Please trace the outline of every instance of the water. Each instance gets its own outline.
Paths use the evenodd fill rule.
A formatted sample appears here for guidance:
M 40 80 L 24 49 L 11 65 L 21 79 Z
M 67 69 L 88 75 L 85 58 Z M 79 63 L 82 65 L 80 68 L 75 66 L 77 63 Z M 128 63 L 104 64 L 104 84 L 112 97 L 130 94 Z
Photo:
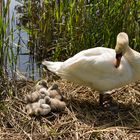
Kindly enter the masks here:
M 20 24 L 19 18 L 21 15 L 21 13 L 18 13 L 15 7 L 22 6 L 23 1 L 21 0 L 15 1 L 17 0 L 11 0 L 9 11 L 9 17 L 11 22 L 10 26 L 11 25 L 10 29 L 13 28 L 14 32 L 14 38 L 13 42 L 14 52 L 15 56 L 17 56 L 17 61 L 16 68 L 19 74 L 23 75 L 28 79 L 33 79 L 35 80 L 40 78 L 41 76 L 41 69 L 38 65 L 34 58 L 34 56 L 29 54 L 30 50 L 28 48 L 28 44 L 29 36 L 27 32 L 23 30 L 19 29 L 18 28 L 19 22 Z M 14 15 L 14 20 L 12 20 L 12 16 Z M 6 0 L 5 1 L 6 3 Z

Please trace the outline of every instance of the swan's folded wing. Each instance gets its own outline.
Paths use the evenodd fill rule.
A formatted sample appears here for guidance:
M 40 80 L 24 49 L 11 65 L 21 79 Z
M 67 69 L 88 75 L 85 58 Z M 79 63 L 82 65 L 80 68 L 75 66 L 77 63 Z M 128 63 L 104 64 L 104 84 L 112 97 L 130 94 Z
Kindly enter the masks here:
M 128 81 L 132 78 L 132 73 L 131 68 L 127 61 L 123 58 L 119 68 L 117 68 L 115 67 L 113 62 L 115 58 L 112 54 L 100 54 L 102 55 L 91 56 L 85 57 L 85 56 L 72 61 L 68 63 L 67 62 L 64 62 L 62 74 L 62 75 L 64 74 L 67 78 L 65 79 L 69 79 L 72 81 L 79 81 L 87 83 L 89 83 L 91 82 L 104 84 L 108 82 L 108 84 L 111 84 L 112 82 L 117 83 Z

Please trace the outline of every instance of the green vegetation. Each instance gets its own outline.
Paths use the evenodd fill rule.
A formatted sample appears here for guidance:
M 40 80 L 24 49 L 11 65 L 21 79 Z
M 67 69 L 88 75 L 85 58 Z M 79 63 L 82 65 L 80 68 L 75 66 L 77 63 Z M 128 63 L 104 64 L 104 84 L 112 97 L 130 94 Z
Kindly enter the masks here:
M 94 1 L 88 0 L 68 0 L 51 0 L 53 1 L 46 0 L 41 4 L 35 1 L 26 1 L 24 4 L 24 15 L 21 20 L 24 26 L 23 28 L 28 32 L 30 36 L 29 47 L 32 52 L 37 54 L 37 58 L 42 59 L 52 57 L 56 60 L 64 59 L 73 55 L 81 50 L 93 47 L 100 46 L 115 48 L 116 36 L 119 32 L 123 31 L 127 32 L 130 38 L 130 43 L 131 47 L 135 49 L 140 50 L 140 2 L 137 0 L 120 0 L 116 1 L 100 0 L 101 1 L 95 0 Z
M 44 117 L 31 117 L 26 113 L 25 108 L 26 104 L 24 100 L 25 96 L 33 92 L 36 81 L 22 80 L 15 80 L 12 76 L 11 80 L 7 75 L 9 74 L 9 65 L 12 75 L 16 69 L 17 61 L 20 49 L 23 46 L 19 43 L 22 39 L 24 45 L 24 36 L 20 35 L 20 31 L 23 30 L 27 32 L 29 36 L 28 45 L 29 52 L 25 53 L 25 55 L 31 54 L 31 61 L 37 60 L 41 62 L 43 58 L 58 60 L 63 60 L 84 49 L 100 46 L 115 48 L 116 36 L 119 32 L 123 31 L 127 32 L 130 38 L 130 46 L 140 52 L 140 0 L 69 0 L 44 0 L 42 4 L 40 0 L 24 0 L 23 5 L 16 8 L 17 12 L 22 14 L 16 29 L 13 27 L 12 22 L 14 19 L 14 15 L 9 19 L 9 8 L 10 0 L 7 0 L 7 3 L 1 0 L 0 5 L 0 83 L 0 139 L 22 140 L 26 139 L 33 140 L 53 139 L 90 140 L 95 139 L 104 140 L 113 139 L 134 140 L 138 140 L 140 136 L 140 81 L 113 91 L 113 98 L 114 103 L 118 104 L 118 110 L 103 110 L 99 108 L 97 103 L 99 98 L 97 92 L 89 88 L 80 86 L 72 83 L 61 80 L 55 80 L 53 76 L 48 77 L 49 86 L 55 81 L 59 86 L 68 106 L 65 111 L 60 113 L 54 112 Z M 15 44 L 15 32 L 19 30 L 19 39 Z
M 18 13 L 22 13 L 22 16 L 19 21 L 20 21 L 17 27 L 18 30 L 23 30 L 27 32 L 29 36 L 28 45 L 28 49 L 30 50 L 30 54 L 35 58 L 37 62 L 41 62 L 43 58 L 50 59 L 59 60 L 63 60 L 71 56 L 84 49 L 100 46 L 115 48 L 116 36 L 119 32 L 123 31 L 127 32 L 130 38 L 130 46 L 135 49 L 139 51 L 140 49 L 140 9 L 140 2 L 137 0 L 120 0 L 116 1 L 100 0 L 101 1 L 95 0 L 94 1 L 88 0 L 51 0 L 47 0 L 42 2 L 34 1 L 29 1 L 25 0 L 22 6 L 16 7 Z M 8 19 L 10 0 L 8 0 L 7 3 L 2 2 L 2 14 L 0 20 L 0 54 L 1 62 L 0 73 L 2 76 L 2 71 L 7 69 L 7 63 L 10 64 L 11 72 L 15 69 L 20 48 L 18 43 L 15 46 L 14 40 L 15 36 L 14 33 L 15 31 L 12 27 L 12 21 L 15 17 Z M 20 37 L 24 40 L 24 36 Z
M 5 1 L 1 1 L 3 2 L 1 3 L 0 4 L 1 7 L 0 7 L 2 11 L 0 17 L 0 77 L 5 78 L 3 77 L 7 76 L 7 74 L 8 70 L 9 70 L 13 71 L 15 67 L 16 61 L 16 57 L 14 53 L 13 42 L 14 34 L 13 28 L 12 26 L 12 22 L 14 18 L 14 14 L 13 16 L 10 20 L 9 15 L 9 9 L 10 1 L 8 0 L 6 4 Z M 10 65 L 10 69 L 8 68 Z

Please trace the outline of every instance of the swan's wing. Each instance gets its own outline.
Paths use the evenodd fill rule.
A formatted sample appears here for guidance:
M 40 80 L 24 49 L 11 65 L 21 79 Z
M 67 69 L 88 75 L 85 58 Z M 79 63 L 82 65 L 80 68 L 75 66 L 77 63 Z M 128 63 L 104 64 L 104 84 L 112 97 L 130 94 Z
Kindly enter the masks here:
M 119 87 L 120 83 L 124 84 L 129 81 L 132 77 L 132 73 L 131 68 L 129 64 L 125 59 L 124 56 L 122 59 L 119 68 L 117 68 L 115 67 L 113 62 L 115 59 L 115 52 L 109 52 L 111 51 L 105 53 L 101 53 L 97 55 L 86 56 L 76 57 L 76 60 L 74 57 L 70 60 L 69 61 L 65 61 L 62 68 L 62 76 L 64 73 L 64 77 L 66 76 L 67 78 L 65 79 L 69 79 L 72 81 L 78 81 L 84 83 L 94 83 L 95 87 L 99 88 L 97 87 L 101 84 L 103 88 L 108 87 L 105 89 L 111 88 L 110 84 L 112 84 L 117 87 L 117 84 Z M 100 87 L 99 87 L 100 89 L 102 88 Z
M 123 56 L 121 62 L 121 63 L 119 68 L 116 68 L 114 64 L 115 58 L 115 54 L 113 57 L 113 55 L 109 53 L 104 53 L 106 54 L 95 55 L 97 56 L 84 57 L 78 60 L 77 58 L 77 62 L 72 64 L 69 68 L 71 69 L 69 70 L 73 69 L 71 70 L 79 73 L 82 72 L 81 74 L 84 73 L 94 74 L 101 77 L 113 77 L 111 78 L 118 76 L 124 76 L 122 75 L 126 76 L 130 75 L 131 71 L 130 69 L 131 69 L 130 65 L 129 64 L 125 58 Z
M 72 71 L 76 73 L 76 72 L 80 73 L 78 72 L 84 72 L 88 73 L 89 72 L 91 73 L 96 72 L 102 74 L 107 73 L 105 74 L 113 72 L 111 71 L 115 69 L 116 69 L 113 63 L 113 62 L 115 59 L 115 53 L 105 52 L 106 53 L 101 52 L 99 53 L 98 51 L 98 55 L 96 52 L 96 55 L 92 55 L 90 54 L 89 56 L 89 53 L 75 56 L 69 59 L 63 63 L 63 67 L 64 71 L 68 71 L 72 72 Z
M 84 50 L 78 53 L 74 56 L 68 59 L 64 62 L 63 66 L 67 68 L 68 67 L 70 66 L 71 67 L 81 64 L 87 64 L 91 63 L 94 64 L 94 62 L 98 61 L 100 58 L 102 62 L 102 57 L 104 57 L 103 55 L 105 54 L 109 54 L 111 57 L 112 53 L 115 58 L 115 51 L 112 49 L 100 47 L 95 47 L 97 48 L 93 48 L 85 50 Z

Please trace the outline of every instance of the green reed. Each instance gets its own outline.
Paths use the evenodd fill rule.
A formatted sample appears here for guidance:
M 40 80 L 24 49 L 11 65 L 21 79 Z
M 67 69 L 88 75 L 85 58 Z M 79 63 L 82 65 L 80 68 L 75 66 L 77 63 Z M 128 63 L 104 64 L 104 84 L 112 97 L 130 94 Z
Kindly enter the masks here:
M 28 30 L 30 38 L 29 43 L 29 47 L 31 51 L 36 54 L 37 58 L 42 60 L 43 58 L 52 59 L 52 58 L 56 60 L 65 59 L 73 55 L 81 50 L 98 46 L 101 46 L 115 48 L 116 36 L 119 32 L 123 31 L 127 32 L 130 38 L 130 46 L 138 50 L 140 50 L 140 6 L 140 2 L 136 0 L 117 0 L 119 1 L 111 0 L 113 1 L 105 0 L 93 0 L 95 1 L 87 0 L 50 0 L 46 0 L 41 4 L 35 1 L 26 1 L 24 5 L 24 11 L 26 14 L 26 18 L 29 19 L 24 29 Z
M 0 5 L 1 5 L 0 9 L 1 7 L 0 23 L 0 66 L 1 64 L 0 71 L 0 77 L 5 77 L 8 71 L 8 69 L 12 71 L 14 69 L 16 61 L 16 59 L 13 49 L 13 37 L 14 39 L 13 32 L 14 32 L 12 27 L 11 22 L 13 21 L 14 17 L 14 15 L 10 20 L 9 15 L 9 10 L 10 0 L 8 0 L 6 4 L 4 0 Z

